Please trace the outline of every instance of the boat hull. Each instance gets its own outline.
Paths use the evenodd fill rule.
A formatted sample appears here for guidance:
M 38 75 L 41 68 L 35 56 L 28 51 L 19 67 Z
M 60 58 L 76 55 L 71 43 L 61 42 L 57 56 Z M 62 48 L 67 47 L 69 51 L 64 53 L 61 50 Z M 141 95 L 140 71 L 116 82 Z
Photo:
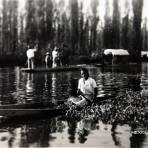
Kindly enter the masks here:
M 1 105 L 0 108 L 0 116 L 11 117 L 15 117 L 32 116 L 45 116 L 47 115 L 54 116 L 58 114 L 62 114 L 66 112 L 69 108 L 70 107 L 63 102 L 67 102 L 68 101 L 60 100 L 59 101 L 57 104 L 53 104 L 52 102 L 40 102 L 36 103 L 22 104 L 17 104 Z M 98 103 L 102 103 L 106 100 L 113 98 L 113 96 L 109 95 L 101 95 L 97 97 L 97 99 L 93 102 Z
M 66 71 L 70 71 L 79 70 L 81 68 L 87 66 L 85 64 L 83 65 L 69 66 L 62 67 L 48 68 L 37 68 L 33 69 L 25 68 L 21 68 L 21 71 L 24 72 L 30 73 L 41 72 L 55 72 Z
M 28 116 L 26 117 L 33 116 L 45 116 L 62 114 L 69 108 L 45 108 L 43 109 L 37 108 L 33 109 L 0 109 L 0 116 L 3 117 L 8 117 L 6 118 L 10 117 L 8 118 L 13 117 L 21 117 Z

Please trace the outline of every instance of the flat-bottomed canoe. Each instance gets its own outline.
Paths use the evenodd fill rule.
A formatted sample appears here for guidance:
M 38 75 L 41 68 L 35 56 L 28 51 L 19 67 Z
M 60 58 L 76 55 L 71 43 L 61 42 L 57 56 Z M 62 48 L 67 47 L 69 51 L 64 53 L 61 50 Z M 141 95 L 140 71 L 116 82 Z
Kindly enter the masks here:
M 21 68 L 21 71 L 24 72 L 30 73 L 41 72 L 55 72 L 66 71 L 70 71 L 79 70 L 81 68 L 87 66 L 84 64 L 82 65 L 78 65 L 64 66 L 52 68 L 48 68 L 42 67 L 44 68 L 38 68 L 40 67 L 33 69 L 25 68 Z
M 64 113 L 65 111 L 69 109 L 69 107 L 63 102 L 67 102 L 63 100 L 61 100 L 56 103 L 58 104 L 54 104 L 51 102 L 43 102 L 33 103 L 19 104 L 15 104 L 1 105 L 0 108 L 0 116 L 10 117 L 14 117 L 29 116 L 33 116 L 38 115 L 36 116 L 43 115 L 55 115 Z M 111 95 L 101 95 L 99 96 L 98 96 L 96 101 L 95 102 L 95 103 L 99 103 L 112 98 L 114 97 Z

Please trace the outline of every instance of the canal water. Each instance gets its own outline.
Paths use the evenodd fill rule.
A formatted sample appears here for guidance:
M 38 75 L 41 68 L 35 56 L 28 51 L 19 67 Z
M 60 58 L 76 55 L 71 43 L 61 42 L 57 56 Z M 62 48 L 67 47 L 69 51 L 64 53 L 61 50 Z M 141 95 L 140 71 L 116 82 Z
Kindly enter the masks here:
M 138 148 L 144 148 L 148 147 L 148 133 L 142 134 L 132 134 L 130 126 L 126 123 L 121 125 L 117 123 L 115 127 L 111 124 L 107 124 L 102 122 L 101 120 L 95 121 L 89 118 L 80 120 L 70 119 L 65 118 L 62 116 L 49 117 L 34 119 L 27 119 L 5 123 L 0 119 L 0 147 L 12 148 L 19 147 L 95 147 L 106 148 L 110 147 L 117 148 L 121 147 L 124 148 L 134 148 L 138 145 Z M 26 73 L 22 72 L 20 67 L 0 67 L 0 105 L 8 104 L 21 103 L 46 102 L 50 102 L 55 103 L 61 100 L 66 100 L 71 95 L 75 94 L 75 87 L 77 86 L 77 82 L 80 77 L 80 72 L 78 71 L 61 72 L 35 73 Z M 141 65 L 136 65 L 120 66 L 108 67 L 110 66 L 102 67 L 88 66 L 89 71 L 91 76 L 96 80 L 98 88 L 98 95 L 102 95 L 109 94 L 117 96 L 124 94 L 128 90 L 139 91 L 143 92 L 144 95 L 148 95 L 148 63 L 144 63 Z

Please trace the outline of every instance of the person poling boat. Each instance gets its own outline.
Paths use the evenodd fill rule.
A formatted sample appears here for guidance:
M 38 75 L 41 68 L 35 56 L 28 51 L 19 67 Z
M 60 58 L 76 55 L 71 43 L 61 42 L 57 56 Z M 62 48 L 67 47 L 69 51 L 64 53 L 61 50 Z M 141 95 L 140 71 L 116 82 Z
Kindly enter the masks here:
M 32 49 L 29 45 L 27 52 L 26 50 L 27 57 L 28 69 L 34 69 L 34 63 L 35 53 L 37 50 L 36 46 L 33 48 Z
M 95 98 L 96 100 L 97 94 L 97 86 L 96 82 L 93 78 L 89 77 L 89 73 L 87 69 L 86 68 L 82 68 L 81 71 L 81 77 L 83 77 L 79 79 L 78 86 L 78 92 L 77 90 L 78 97 L 71 97 L 68 99 L 68 103 L 70 103 L 74 104 L 78 106 L 84 106 L 92 103 Z

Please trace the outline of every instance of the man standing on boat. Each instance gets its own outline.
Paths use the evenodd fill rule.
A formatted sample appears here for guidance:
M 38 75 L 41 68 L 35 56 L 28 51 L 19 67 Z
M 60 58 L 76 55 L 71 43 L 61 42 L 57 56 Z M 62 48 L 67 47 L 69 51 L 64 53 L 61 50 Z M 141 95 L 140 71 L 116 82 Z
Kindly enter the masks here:
M 30 48 L 30 46 L 26 53 L 27 54 L 28 62 L 27 61 L 28 65 L 28 69 L 34 69 L 34 63 L 35 53 L 37 50 L 36 45 L 34 48 Z
M 51 66 L 52 62 L 52 58 L 50 52 L 46 52 L 45 59 L 46 68 L 52 67 Z M 50 63 L 51 63 L 51 64 L 50 65 Z
M 59 54 L 58 48 L 55 46 L 54 50 L 52 52 L 52 59 L 53 61 L 52 66 L 53 68 L 58 66 Z
M 97 96 L 97 86 L 96 82 L 93 78 L 89 77 L 89 73 L 87 69 L 86 68 L 82 68 L 81 71 L 81 78 L 79 79 L 78 86 L 78 92 L 77 92 L 79 96 L 78 98 L 70 98 L 70 100 L 68 100 L 78 106 L 84 106 L 92 103 Z

